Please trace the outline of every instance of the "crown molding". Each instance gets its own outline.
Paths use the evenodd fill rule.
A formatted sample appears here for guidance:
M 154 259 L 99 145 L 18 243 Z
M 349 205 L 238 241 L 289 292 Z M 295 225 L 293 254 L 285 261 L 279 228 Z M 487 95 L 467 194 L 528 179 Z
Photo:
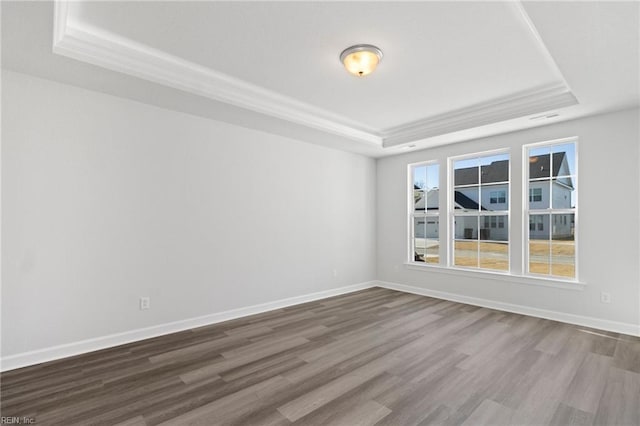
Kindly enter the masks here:
M 488 101 L 482 102 L 471 106 L 389 128 L 381 132 L 383 140 L 383 147 L 391 147 L 437 136 L 487 125 L 578 104 L 578 101 L 571 91 L 569 86 L 543 41 L 531 19 L 528 15 L 521 1 L 513 1 L 510 5 L 513 9 L 515 14 L 520 17 L 527 30 L 535 40 L 538 49 L 548 67 L 555 70 L 559 77 L 556 83 L 546 86 L 540 87 Z
M 360 142 L 382 146 L 382 140 L 375 130 L 326 110 L 305 103 L 246 82 L 122 37 L 103 30 L 71 21 L 68 14 L 69 2 L 56 0 L 54 10 L 54 25 L 53 52 L 71 58 L 177 89 L 288 121 L 348 138 Z
M 69 1 L 56 0 L 54 3 L 54 7 L 53 16 L 54 20 L 53 27 L 53 44 L 54 50 L 56 45 L 63 39 L 66 26 L 68 19 Z
M 577 104 L 577 100 L 562 77 L 555 84 L 476 104 L 472 106 L 385 129 L 376 129 L 331 112 L 263 88 L 106 31 L 70 20 L 69 8 L 71 2 L 67 0 L 55 0 L 54 7 L 53 52 L 77 60 L 248 110 L 335 135 L 373 147 L 387 148 L 446 134 L 492 124 Z M 552 58 L 520 3 L 515 1 L 518 13 L 522 14 L 529 31 L 533 32 L 547 63 L 561 74 Z
M 383 147 L 389 147 L 463 130 L 486 125 L 577 104 L 577 99 L 563 83 L 550 86 L 543 87 L 481 103 L 465 108 L 390 128 L 383 132 Z

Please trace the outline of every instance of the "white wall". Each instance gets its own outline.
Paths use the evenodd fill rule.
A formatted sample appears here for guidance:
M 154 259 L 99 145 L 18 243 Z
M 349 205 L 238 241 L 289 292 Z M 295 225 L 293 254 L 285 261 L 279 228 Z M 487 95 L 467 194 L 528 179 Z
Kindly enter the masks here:
M 603 115 L 447 146 L 379 159 L 377 165 L 377 195 L 378 279 L 382 281 L 503 303 L 623 323 L 640 330 L 639 228 L 638 167 L 639 134 L 638 109 Z M 579 279 L 587 284 L 584 290 L 572 290 L 491 279 L 481 279 L 463 274 L 454 275 L 435 270 L 430 271 L 409 269 L 404 265 L 407 257 L 407 164 L 430 160 L 438 160 L 445 166 L 447 157 L 507 147 L 511 149 L 512 203 L 511 222 L 512 230 L 512 268 L 517 274 L 522 272 L 522 202 L 516 201 L 522 199 L 522 144 L 552 140 L 573 136 L 579 136 Z M 612 304 L 604 304 L 599 301 L 602 290 L 611 293 Z M 441 182 L 445 182 L 446 166 L 441 169 Z M 445 237 L 446 221 L 441 223 L 441 235 Z
M 377 160 L 371 159 L 6 71 L 2 75 L 2 357 L 195 317 L 377 279 L 466 296 L 638 325 L 640 321 L 639 237 L 638 214 L 640 192 L 638 110 L 615 113 Z M 448 156 L 506 147 L 512 149 L 512 201 L 521 199 L 521 144 L 571 136 L 579 136 L 580 195 L 580 280 L 587 283 L 585 290 L 570 290 L 406 269 L 406 166 L 410 163 L 438 158 L 443 165 Z M 516 231 L 522 228 L 521 204 L 513 202 L 511 224 Z M 521 233 L 512 233 L 513 259 L 521 259 Z M 153 306 L 148 312 L 138 310 L 138 297 L 149 295 Z M 611 292 L 612 304 L 600 304 L 600 291 Z M 617 207 L 605 216 L 604 207 Z M 513 270 L 519 272 L 522 264 L 515 262 Z
M 372 159 L 167 110 L 7 71 L 2 74 L 2 357 L 232 309 L 369 281 L 375 278 L 375 163 Z M 151 310 L 139 311 L 138 297 L 151 296 Z

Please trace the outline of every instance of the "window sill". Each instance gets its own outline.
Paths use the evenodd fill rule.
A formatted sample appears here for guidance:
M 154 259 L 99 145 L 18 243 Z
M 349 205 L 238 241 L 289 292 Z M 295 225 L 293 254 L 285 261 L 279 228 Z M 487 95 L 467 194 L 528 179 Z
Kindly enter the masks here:
M 585 290 L 586 283 L 577 281 L 558 279 L 560 278 L 548 278 L 531 276 L 517 275 L 506 273 L 480 270 L 476 270 L 436 265 L 420 264 L 408 262 L 405 265 L 406 269 L 412 270 L 433 272 L 489 280 L 507 281 L 512 283 L 574 290 Z

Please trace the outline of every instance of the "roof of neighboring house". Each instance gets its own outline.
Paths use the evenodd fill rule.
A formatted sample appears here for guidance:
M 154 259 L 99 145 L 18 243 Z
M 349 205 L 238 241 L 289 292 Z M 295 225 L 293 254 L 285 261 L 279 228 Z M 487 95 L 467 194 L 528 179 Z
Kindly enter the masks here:
M 549 177 L 551 154 L 546 154 L 544 155 L 534 156 L 529 159 L 530 168 L 529 175 L 530 179 Z M 558 176 L 564 160 L 566 156 L 565 152 L 560 152 L 556 153 L 553 153 L 553 171 L 552 176 Z
M 505 182 L 509 180 L 509 160 L 501 160 L 493 162 L 490 164 L 481 166 L 482 183 L 499 182 Z M 470 168 L 456 169 L 455 172 L 455 185 L 463 185 L 478 184 L 478 167 L 468 167 Z
M 454 191 L 454 199 L 456 204 L 460 206 L 460 208 L 471 210 L 479 210 L 479 205 L 478 203 L 459 191 Z M 481 210 L 487 210 L 487 209 L 481 206 Z
M 544 155 L 534 156 L 529 159 L 530 166 L 529 175 L 530 179 L 541 178 L 547 178 L 549 177 L 551 154 L 546 154 Z M 560 172 L 563 164 L 567 164 L 566 157 L 566 152 L 559 152 L 557 153 L 553 153 L 553 170 L 550 176 L 554 177 L 560 175 L 564 176 L 568 173 L 570 174 L 572 170 L 569 170 L 567 165 L 567 171 Z M 558 178 L 555 182 L 559 183 L 573 189 L 572 177 Z
M 427 210 L 438 210 L 438 203 L 439 191 L 436 187 L 435 189 L 431 189 L 427 191 L 426 196 L 422 195 L 421 197 L 414 201 L 414 207 L 416 211 L 425 211 L 425 202 L 428 198 L 429 203 L 426 203 L 432 207 L 427 206 Z M 414 190 L 420 190 L 421 188 L 414 185 Z
M 562 166 L 566 158 L 566 152 L 553 153 L 553 173 L 550 173 L 551 154 L 548 154 L 530 157 L 529 165 L 530 163 L 529 178 L 531 179 L 542 178 L 559 175 Z M 509 180 L 509 164 L 508 160 L 494 161 L 490 164 L 481 166 L 481 175 L 482 183 L 505 182 Z M 471 185 L 478 184 L 478 167 L 470 167 L 455 170 L 455 185 Z M 568 185 L 572 187 L 571 179 L 567 177 Z
M 478 210 L 480 207 L 482 211 L 487 209 L 478 205 L 478 203 L 466 195 L 459 191 L 454 191 L 455 195 L 454 200 L 457 208 L 472 210 Z M 424 195 L 415 201 L 415 211 L 424 211 L 426 198 L 430 199 L 430 204 L 434 205 L 434 207 L 427 207 L 427 210 L 437 210 L 438 193 L 438 189 L 432 189 L 427 192 L 426 197 Z
M 495 161 L 488 165 L 481 166 L 481 175 L 482 183 L 508 182 L 509 178 L 509 160 L 501 160 Z M 547 154 L 530 157 L 530 174 L 530 179 L 550 177 L 549 169 L 550 171 L 551 154 Z M 455 185 L 473 185 L 478 184 L 478 167 L 470 167 L 455 170 Z M 472 210 L 489 210 L 483 206 L 480 206 L 476 201 L 459 191 L 454 191 L 454 197 L 457 208 Z M 415 210 L 425 210 L 425 198 L 431 199 L 428 204 L 437 206 L 438 189 L 431 189 L 428 193 L 415 201 Z M 553 176 L 559 175 L 563 164 L 566 163 L 566 156 L 565 152 L 553 153 Z M 571 177 L 570 178 L 558 179 L 558 182 L 572 187 Z M 414 184 L 414 190 L 420 190 L 421 188 Z M 427 207 L 427 210 L 437 209 L 437 207 Z

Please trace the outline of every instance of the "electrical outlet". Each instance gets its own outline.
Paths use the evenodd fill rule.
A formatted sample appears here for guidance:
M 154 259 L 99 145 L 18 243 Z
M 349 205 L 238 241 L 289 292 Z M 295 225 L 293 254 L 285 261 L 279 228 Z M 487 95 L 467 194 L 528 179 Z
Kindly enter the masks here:
M 337 269 L 333 269 L 333 277 L 337 277 L 338 276 L 338 272 Z
M 139 304 L 140 311 L 141 310 L 145 310 L 150 309 L 150 297 L 140 297 Z
M 606 292 L 601 292 L 601 303 L 611 303 L 611 294 Z

